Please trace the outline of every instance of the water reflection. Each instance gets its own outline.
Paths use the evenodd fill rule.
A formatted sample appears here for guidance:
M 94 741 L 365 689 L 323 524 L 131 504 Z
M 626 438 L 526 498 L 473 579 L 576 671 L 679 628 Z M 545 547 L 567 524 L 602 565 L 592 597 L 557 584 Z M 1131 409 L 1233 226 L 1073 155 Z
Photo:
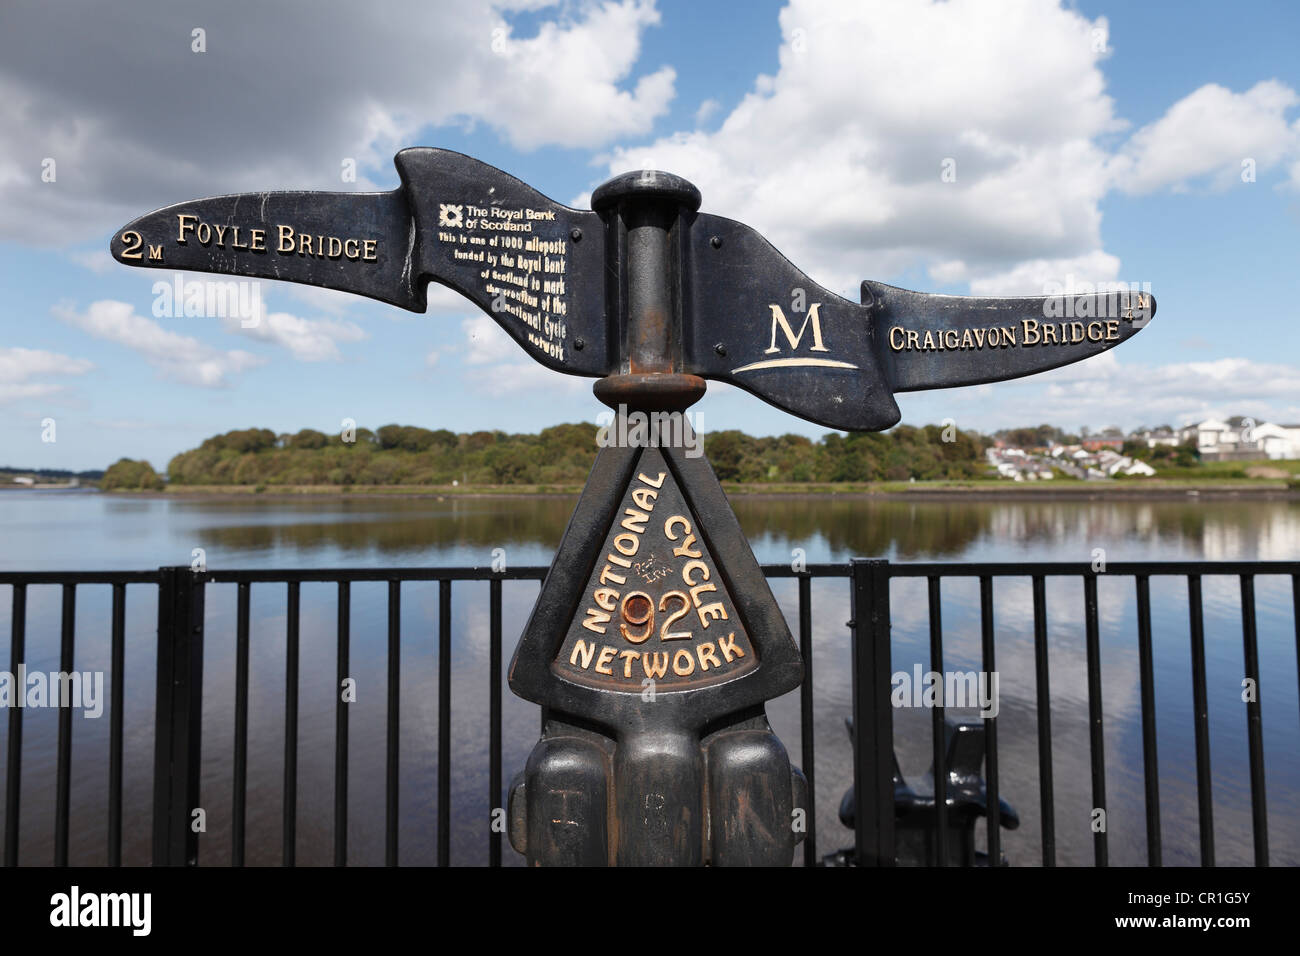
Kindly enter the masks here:
M 0 493 L 0 566 L 8 568 L 139 568 L 189 562 L 192 548 L 204 547 L 211 565 L 229 567 L 487 564 L 498 547 L 512 564 L 546 564 L 564 530 L 575 498 L 206 500 Z M 786 562 L 797 547 L 811 563 L 877 555 L 899 560 L 1089 560 L 1094 548 L 1106 548 L 1108 560 L 1293 559 L 1300 553 L 1300 506 L 1286 501 L 1113 501 L 751 497 L 735 498 L 736 512 L 761 561 Z M 1140 688 L 1137 681 L 1136 611 L 1131 579 L 1099 581 L 1106 777 L 1112 863 L 1145 863 Z M 1048 630 L 1058 863 L 1087 865 L 1092 858 L 1090 767 L 1082 588 L 1078 581 L 1048 580 Z M 1181 580 L 1154 578 L 1151 589 L 1161 803 L 1166 864 L 1196 864 L 1199 850 L 1186 586 Z M 438 591 L 435 584 L 407 584 L 402 591 L 400 840 L 405 864 L 436 859 Z M 1243 669 L 1239 587 L 1235 579 L 1208 576 L 1203 583 L 1216 842 L 1220 864 L 1251 862 L 1249 767 L 1239 683 Z M 487 585 L 468 583 L 453 588 L 452 860 L 484 863 L 491 812 L 502 800 L 487 793 Z M 1016 865 L 1038 865 L 1041 848 L 1033 621 L 1028 578 L 997 582 L 995 618 L 1002 709 L 998 721 L 1003 795 L 1021 811 L 1022 827 L 1004 835 L 1004 850 Z M 1271 850 L 1274 864 L 1300 863 L 1300 759 L 1294 623 L 1289 579 L 1261 576 L 1256 585 Z M 298 862 L 328 865 L 332 850 L 335 592 L 331 585 L 302 588 L 298 809 Z M 353 864 L 383 861 L 386 698 L 386 588 L 355 585 L 352 594 L 352 673 L 360 692 L 351 713 L 349 846 Z M 250 864 L 279 861 L 283 757 L 285 588 L 257 585 L 252 600 L 247 854 Z M 824 853 L 852 842 L 834 812 L 852 773 L 843 719 L 851 709 L 847 581 L 813 583 L 817 838 Z M 201 840 L 201 859 L 214 864 L 230 860 L 235 588 L 213 585 L 207 595 L 202 793 L 210 827 Z M 144 587 L 128 591 L 124 858 L 140 865 L 149 859 L 156 594 Z M 107 721 L 74 720 L 71 857 L 74 863 L 101 864 L 105 855 Z M 52 855 L 56 714 L 29 710 L 24 719 L 22 860 L 44 864 Z M 963 670 L 980 668 L 979 590 L 972 580 L 943 584 L 944 667 Z M 893 668 L 930 663 L 925 582 L 900 580 L 893 587 Z M 77 669 L 108 669 L 108 588 L 77 589 Z M 32 586 L 28 592 L 28 663 L 46 669 L 59 666 L 59 588 Z M 537 734 L 537 708 L 504 693 L 505 780 L 522 766 Z M 905 774 L 914 778 L 930 764 L 929 712 L 895 711 L 897 751 Z M 507 582 L 503 604 L 507 658 L 537 593 L 536 582 Z M 798 760 L 798 696 L 788 695 L 770 705 L 773 724 Z M 0 586 L 0 661 L 9 659 L 9 588 Z M 796 620 L 796 584 L 780 579 L 772 587 L 789 620 Z M 0 720 L 0 761 L 7 746 L 7 723 Z

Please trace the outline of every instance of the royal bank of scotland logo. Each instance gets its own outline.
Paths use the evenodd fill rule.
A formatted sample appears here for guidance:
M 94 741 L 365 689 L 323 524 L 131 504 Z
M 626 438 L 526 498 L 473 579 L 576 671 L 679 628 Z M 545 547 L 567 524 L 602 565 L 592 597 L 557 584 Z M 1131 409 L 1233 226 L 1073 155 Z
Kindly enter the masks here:
M 456 228 L 462 227 L 463 223 L 463 205 L 453 204 L 445 204 L 439 203 L 439 227 Z

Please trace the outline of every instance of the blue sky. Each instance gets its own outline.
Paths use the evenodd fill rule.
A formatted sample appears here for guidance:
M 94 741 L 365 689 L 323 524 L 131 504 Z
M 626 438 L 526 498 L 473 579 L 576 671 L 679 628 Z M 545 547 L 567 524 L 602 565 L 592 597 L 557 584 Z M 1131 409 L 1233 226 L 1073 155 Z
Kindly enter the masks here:
M 172 274 L 126 269 L 107 258 L 109 237 L 131 217 L 180 200 L 249 189 L 392 189 L 392 154 L 405 145 L 435 145 L 466 152 L 518 176 L 559 201 L 579 205 L 612 173 L 649 164 L 688 176 L 703 190 L 703 210 L 750 222 L 814 279 L 853 299 L 859 279 L 955 294 L 1040 294 L 1048 282 L 1149 282 L 1160 307 L 1152 326 L 1111 354 L 1018 382 L 899 396 L 906 423 L 955 421 L 980 430 L 1047 421 L 1067 427 L 1175 423 L 1234 413 L 1288 423 L 1300 421 L 1297 237 L 1300 232 L 1300 7 L 1289 3 L 1058 3 L 1047 0 L 817 2 L 391 3 L 370 14 L 353 4 L 284 4 L 238 14 L 189 3 L 132 3 L 128 17 L 93 2 L 9 3 L 0 17 L 0 407 L 1 465 L 95 469 L 128 455 L 157 465 L 214 433 L 249 426 L 336 431 L 345 417 L 371 428 L 394 421 L 457 430 L 529 431 L 599 415 L 589 382 L 536 368 L 484 315 L 445 295 L 423 316 L 349 296 L 266 282 L 260 288 L 270 318 L 256 335 L 210 318 L 154 318 L 152 283 Z M 825 432 L 734 390 L 715 385 L 697 408 L 702 429 L 741 428 L 753 434 Z M 343 159 L 357 160 L 358 182 L 341 181 Z M 940 182 L 941 162 L 956 159 L 956 182 Z M 194 27 L 205 29 L 205 52 L 192 50 Z M 42 441 L 44 420 L 55 420 L 56 441 Z M 55 181 L 41 180 L 44 160 L 55 160 Z

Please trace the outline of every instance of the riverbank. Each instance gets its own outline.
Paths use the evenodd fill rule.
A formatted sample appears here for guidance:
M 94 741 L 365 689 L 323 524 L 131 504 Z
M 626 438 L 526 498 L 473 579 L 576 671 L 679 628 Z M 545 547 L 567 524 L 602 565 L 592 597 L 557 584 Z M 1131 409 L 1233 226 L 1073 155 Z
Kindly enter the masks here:
M 1153 479 L 1085 480 L 1059 479 L 1031 483 L 991 480 L 855 483 L 777 483 L 749 484 L 722 482 L 726 493 L 731 496 L 826 497 L 859 496 L 890 498 L 927 498 L 1053 500 L 1231 498 L 1300 499 L 1300 489 L 1290 488 L 1286 480 L 1262 479 Z M 114 491 L 107 494 L 135 497 L 190 499 L 279 499 L 308 497 L 375 498 L 401 497 L 422 498 L 533 497 L 541 496 L 572 497 L 581 493 L 581 485 L 556 485 L 358 486 L 312 485 L 275 485 L 170 486 L 162 491 Z

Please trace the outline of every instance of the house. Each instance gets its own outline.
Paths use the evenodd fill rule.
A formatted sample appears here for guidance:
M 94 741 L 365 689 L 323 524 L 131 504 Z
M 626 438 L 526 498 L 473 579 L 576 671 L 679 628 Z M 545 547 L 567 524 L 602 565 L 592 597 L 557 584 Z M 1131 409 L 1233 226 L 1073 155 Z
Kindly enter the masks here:
M 1300 424 L 1282 425 L 1264 423 L 1253 428 L 1250 435 L 1253 445 L 1259 452 L 1258 457 L 1277 460 L 1300 458 Z
M 1183 441 L 1195 444 L 1203 461 L 1300 458 L 1300 425 L 1256 424 L 1252 419 L 1235 416 L 1225 421 L 1213 419 L 1183 428 L 1179 434 Z
M 1105 448 L 1120 450 L 1125 442 L 1123 436 L 1106 436 L 1104 437 L 1096 437 L 1084 438 L 1081 442 L 1082 447 L 1087 450 L 1095 452 Z
M 1146 429 L 1130 434 L 1129 440 L 1144 442 L 1148 448 L 1155 448 L 1159 446 L 1167 446 L 1174 447 L 1180 444 L 1180 435 L 1171 428 L 1163 426 L 1155 429 Z

